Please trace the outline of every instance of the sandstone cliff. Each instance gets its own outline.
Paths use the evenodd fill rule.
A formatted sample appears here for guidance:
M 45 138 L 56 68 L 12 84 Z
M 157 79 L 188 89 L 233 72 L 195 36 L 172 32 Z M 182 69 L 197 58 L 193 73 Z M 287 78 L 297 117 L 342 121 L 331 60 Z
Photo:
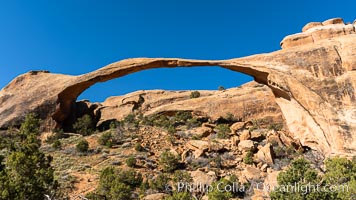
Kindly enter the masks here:
M 41 72 L 31 72 L 20 76 L 15 79 L 7 86 L 0 91 L 0 128 L 6 128 L 12 125 L 18 125 L 23 118 L 24 114 L 30 112 L 36 112 L 47 122 L 49 126 L 70 124 L 75 115 L 77 97 L 90 86 L 98 82 L 102 82 L 146 69 L 168 67 L 218 66 L 253 76 L 256 82 L 266 85 L 272 90 L 276 102 L 279 106 L 286 121 L 289 131 L 304 145 L 320 151 L 326 154 L 344 154 L 348 155 L 355 154 L 356 148 L 356 100 L 355 96 L 356 78 L 356 44 L 355 23 L 345 25 L 341 19 L 333 19 L 320 23 L 312 23 L 305 26 L 302 33 L 287 37 L 280 43 L 283 49 L 275 52 L 228 60 L 211 61 L 207 60 L 191 60 L 171 58 L 141 58 L 129 59 L 117 62 L 87 74 L 79 76 L 71 76 Z

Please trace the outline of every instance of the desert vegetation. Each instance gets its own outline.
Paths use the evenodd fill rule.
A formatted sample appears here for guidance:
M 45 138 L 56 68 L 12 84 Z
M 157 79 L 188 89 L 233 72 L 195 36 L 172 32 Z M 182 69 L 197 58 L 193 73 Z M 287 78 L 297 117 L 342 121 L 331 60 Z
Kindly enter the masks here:
M 188 111 L 179 111 L 169 115 L 160 114 L 148 116 L 144 116 L 138 113 L 132 113 L 121 121 L 112 122 L 107 130 L 99 131 L 84 125 L 77 134 L 65 133 L 61 130 L 54 130 L 41 145 L 40 139 L 40 120 L 29 114 L 20 129 L 10 128 L 1 140 L 1 152 L 0 183 L 2 199 L 43 199 L 47 196 L 53 198 L 61 199 L 72 198 L 68 193 L 82 187 L 88 188 L 80 196 L 89 199 L 137 199 L 152 195 L 160 194 L 162 198 L 167 200 L 199 198 L 205 196 L 210 199 L 227 199 L 255 196 L 251 189 L 257 183 L 263 181 L 266 175 L 274 171 L 279 171 L 277 188 L 269 194 L 272 199 L 287 199 L 296 197 L 300 199 L 350 199 L 355 192 L 356 161 L 343 158 L 330 158 L 321 163 L 305 155 L 315 155 L 312 151 L 296 146 L 286 146 L 286 142 L 293 143 L 294 141 L 281 141 L 277 131 L 284 129 L 258 118 L 250 123 L 238 122 L 232 114 L 228 113 L 215 122 L 207 120 Z M 349 189 L 345 191 L 312 191 L 306 193 L 302 191 L 288 192 L 280 189 L 284 186 L 297 184 L 304 187 L 308 184 L 332 185 L 343 185 Z M 178 190 L 178 184 L 191 184 L 208 178 L 212 180 L 207 184 L 215 188 L 208 193 L 200 191 Z M 228 187 L 233 184 L 241 185 L 243 189 L 236 191 L 224 191 L 216 190 L 217 186 Z M 90 121 L 86 117 L 76 121 L 83 125 Z M 239 124 L 240 128 L 234 129 Z M 86 132 L 90 128 L 90 134 Z

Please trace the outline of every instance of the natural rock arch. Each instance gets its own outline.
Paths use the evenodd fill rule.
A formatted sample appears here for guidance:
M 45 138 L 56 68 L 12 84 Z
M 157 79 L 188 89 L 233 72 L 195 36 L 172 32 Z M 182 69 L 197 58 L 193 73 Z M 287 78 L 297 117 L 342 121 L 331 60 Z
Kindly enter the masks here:
M 90 73 L 79 76 L 71 76 L 55 74 L 44 72 L 33 72 L 20 76 L 13 81 L 0 92 L 0 127 L 7 127 L 13 123 L 18 123 L 25 112 L 38 112 L 42 114 L 42 119 L 52 117 L 59 125 L 70 115 L 72 107 L 79 95 L 93 84 L 106 81 L 146 69 L 170 67 L 218 66 L 252 76 L 258 82 L 266 85 L 271 88 L 286 120 L 286 124 L 295 138 L 300 139 L 302 144 L 318 150 L 326 154 L 334 153 L 339 154 L 354 154 L 356 145 L 355 135 L 356 131 L 356 62 L 355 58 L 356 44 L 355 26 L 345 25 L 341 20 L 328 20 L 325 24 L 305 28 L 305 33 L 286 37 L 282 42 L 283 50 L 265 54 L 261 54 L 237 59 L 213 61 L 209 60 L 192 60 L 171 58 L 141 58 L 129 59 L 117 62 Z M 310 41 L 310 37 L 319 39 Z

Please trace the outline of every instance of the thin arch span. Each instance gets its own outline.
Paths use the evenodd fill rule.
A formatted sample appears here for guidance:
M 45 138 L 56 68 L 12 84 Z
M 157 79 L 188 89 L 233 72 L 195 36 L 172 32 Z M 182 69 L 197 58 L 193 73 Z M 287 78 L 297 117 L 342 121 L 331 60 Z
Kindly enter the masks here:
M 258 67 L 245 64 L 233 63 L 232 60 L 194 60 L 170 58 L 161 58 L 156 59 L 152 58 L 137 58 L 133 59 L 128 59 L 113 63 L 90 73 L 79 76 L 76 80 L 68 84 L 71 85 L 58 94 L 57 105 L 56 111 L 53 115 L 53 119 L 58 122 L 61 122 L 65 120 L 71 112 L 72 105 L 75 102 L 79 95 L 91 86 L 99 82 L 104 82 L 147 69 L 162 68 L 188 67 L 211 66 L 217 66 L 252 76 L 257 82 L 268 85 L 267 77 L 269 73 L 265 71 L 256 69 Z M 289 95 L 286 92 L 280 91 L 273 87 L 274 92 L 280 96 L 290 99 Z

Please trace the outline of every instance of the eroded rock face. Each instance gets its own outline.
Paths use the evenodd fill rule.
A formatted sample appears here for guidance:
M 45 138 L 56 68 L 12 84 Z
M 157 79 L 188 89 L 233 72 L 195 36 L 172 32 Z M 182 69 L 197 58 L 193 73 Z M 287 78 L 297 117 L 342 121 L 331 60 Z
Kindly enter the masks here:
M 302 144 L 327 154 L 340 154 L 351 155 L 356 153 L 356 96 L 355 92 L 356 82 L 356 43 L 355 24 L 346 25 L 339 19 L 333 19 L 320 23 L 307 24 L 303 33 L 286 37 L 282 42 L 282 50 L 270 53 L 228 60 L 211 61 L 207 60 L 193 60 L 164 58 L 141 58 L 129 59 L 117 62 L 90 73 L 79 76 L 71 76 L 41 72 L 34 72 L 21 75 L 0 91 L 0 127 L 4 128 L 19 124 L 25 114 L 29 112 L 36 112 L 52 126 L 54 121 L 59 125 L 67 123 L 75 110 L 75 101 L 82 92 L 92 85 L 98 82 L 103 82 L 142 70 L 154 68 L 171 67 L 218 66 L 253 76 L 257 82 L 268 86 L 272 91 L 286 121 L 288 127 L 294 138 L 300 139 Z M 52 116 L 52 121 L 48 116 Z
M 229 113 L 233 114 L 236 119 L 240 121 L 245 121 L 262 118 L 270 119 L 268 121 L 282 122 L 282 116 L 279 108 L 274 99 L 274 95 L 268 87 L 253 81 L 238 88 L 233 88 L 223 91 L 211 91 L 201 90 L 199 98 L 190 98 L 191 91 L 167 91 L 161 90 L 139 91 L 122 96 L 111 97 L 102 103 L 102 108 L 100 108 L 101 116 L 100 123 L 112 119 L 121 120 L 133 111 L 138 110 L 145 115 L 153 115 L 159 113 L 174 113 L 181 110 L 191 111 L 196 115 L 209 118 L 213 121 L 217 120 L 222 117 L 225 117 Z
M 293 35 L 287 36 L 282 40 L 281 45 L 282 49 L 298 46 L 304 45 L 317 42 L 324 39 L 329 39 L 335 37 L 352 34 L 355 34 L 355 30 L 356 24 L 345 24 L 341 18 L 333 18 L 335 19 L 330 19 L 323 22 L 311 22 L 305 25 L 302 30 L 302 33 L 298 33 Z

